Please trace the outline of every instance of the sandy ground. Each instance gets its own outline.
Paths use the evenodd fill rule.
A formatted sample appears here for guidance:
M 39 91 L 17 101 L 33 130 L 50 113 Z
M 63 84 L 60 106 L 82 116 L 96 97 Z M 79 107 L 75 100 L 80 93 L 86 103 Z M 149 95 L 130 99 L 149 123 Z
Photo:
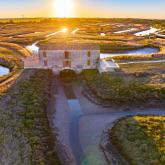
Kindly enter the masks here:
M 58 128 L 59 132 L 59 137 L 63 145 L 67 147 L 69 152 L 74 156 L 77 165 L 106 165 L 107 163 L 103 153 L 100 147 L 100 142 L 103 131 L 107 125 L 122 117 L 129 115 L 144 114 L 154 114 L 165 115 L 165 110 L 153 109 L 149 109 L 144 111 L 143 109 L 140 110 L 124 111 L 121 109 L 106 108 L 96 104 L 92 103 L 88 100 L 82 95 L 82 88 L 80 84 L 73 84 L 73 90 L 75 94 L 76 98 L 80 105 L 80 110 L 78 108 L 77 111 L 82 111 L 75 115 L 75 112 L 69 107 L 67 99 L 65 95 L 63 87 L 58 79 L 55 86 L 57 87 L 54 92 L 55 96 L 55 100 L 54 105 L 56 110 L 56 114 L 54 111 L 54 127 Z M 70 163 L 73 164 L 75 163 Z
M 57 149 L 59 153 L 59 157 L 61 158 L 63 164 L 69 165 L 72 164 L 76 164 L 74 161 L 74 157 L 72 154 L 72 149 L 70 144 L 69 135 L 70 117 L 69 108 L 67 103 L 67 99 L 65 95 L 62 87 L 57 77 L 55 77 L 53 81 L 52 92 L 52 98 L 49 104 L 48 110 L 48 116 L 53 132 L 56 137 Z

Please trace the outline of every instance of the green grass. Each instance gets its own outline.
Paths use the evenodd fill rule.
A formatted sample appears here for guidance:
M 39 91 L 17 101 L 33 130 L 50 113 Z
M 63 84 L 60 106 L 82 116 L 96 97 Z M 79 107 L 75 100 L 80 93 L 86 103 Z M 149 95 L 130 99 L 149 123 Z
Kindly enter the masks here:
M 145 47 L 143 46 L 136 46 L 128 44 L 127 44 L 124 42 L 121 41 L 123 40 L 118 37 L 118 39 L 115 39 L 119 41 L 113 41 L 113 38 L 115 37 L 111 37 L 111 39 L 112 41 L 107 44 L 102 42 L 98 43 L 100 44 L 100 48 L 102 53 L 122 53 L 126 51 L 133 50 Z
M 13 133 L 16 135 L 20 134 L 19 138 L 23 137 L 27 140 L 27 144 L 31 149 L 24 148 L 28 151 L 22 155 L 21 154 L 22 159 L 21 164 L 26 161 L 25 158 L 30 162 L 29 165 L 45 165 L 50 164 L 55 165 L 59 165 L 60 163 L 58 156 L 54 149 L 55 145 L 55 140 L 52 134 L 49 124 L 47 116 L 47 111 L 46 111 L 50 97 L 52 77 L 52 72 L 49 70 L 30 70 L 34 73 L 30 77 L 20 81 L 12 88 L 11 88 L 7 94 L 7 96 L 12 98 L 6 106 L 11 117 L 16 129 Z M 24 70 L 24 75 L 28 77 L 26 74 L 28 74 L 28 70 Z M 22 143 L 23 139 L 20 139 L 20 143 Z M 19 148 L 15 149 L 19 152 Z M 16 152 L 13 149 L 12 152 Z M 26 154 L 29 157 L 25 157 Z M 6 128 L 11 129 L 10 127 Z M 17 143 L 20 145 L 22 144 Z M 17 158 L 20 159 L 20 157 Z
M 165 68 L 165 63 L 161 62 L 159 63 L 149 63 L 129 64 L 124 65 L 120 64 L 120 67 L 123 72 L 128 73 L 143 72 L 149 71 L 154 70 L 152 71 L 156 70 L 160 70 L 161 71 L 162 69 L 162 72 Z
M 18 77 L 21 72 L 22 68 L 23 68 L 23 64 L 20 58 L 16 53 L 15 55 L 15 52 L 6 48 L 0 48 L 0 65 L 6 67 L 10 69 L 10 73 L 7 75 L 1 76 L 0 79 L 0 96 L 4 94 L 10 86 Z
M 133 105 L 138 104 L 147 103 L 148 100 L 153 101 L 158 100 L 162 100 L 163 101 L 165 97 L 165 88 L 162 88 L 150 87 L 147 83 L 145 79 L 137 78 L 131 76 L 113 73 L 107 73 L 99 74 L 95 71 L 92 71 L 88 70 L 83 72 L 83 74 L 86 84 L 92 92 L 94 94 L 103 101 L 102 102 L 102 103 L 106 102 L 109 103 L 113 103 L 118 105 L 125 104 L 131 104 Z
M 19 45 L 11 43 L 1 42 L 0 43 L 0 65 L 6 67 L 10 69 L 10 73 L 7 75 L 0 77 L 0 96 L 3 95 L 12 84 L 18 78 L 20 74 L 23 69 L 23 63 L 22 58 L 23 58 L 30 55 L 30 54 L 26 49 Z
M 51 71 L 46 71 L 42 70 L 44 71 L 37 71 L 37 73 L 28 80 L 20 84 L 19 89 L 20 93 L 21 93 L 18 97 L 18 101 L 22 103 L 24 108 L 24 112 L 20 114 L 22 118 L 23 127 L 22 132 L 29 140 L 30 145 L 34 154 L 32 156 L 32 162 L 33 162 L 38 165 L 41 164 L 47 164 L 43 162 L 48 162 L 48 164 L 60 164 L 56 154 L 54 152 L 54 146 L 53 139 L 51 131 L 49 127 L 46 110 L 48 102 L 50 98 L 50 91 L 52 75 Z
M 7 48 L 7 49 L 15 52 L 15 54 L 16 54 L 21 58 L 26 57 L 31 55 L 29 51 L 22 46 L 14 43 L 2 42 L 0 42 L 0 47 Z
M 120 153 L 126 158 L 131 165 L 141 165 L 139 164 L 148 165 L 164 165 L 165 163 L 165 117 L 155 116 L 137 116 L 133 117 L 129 117 L 125 119 L 120 120 L 113 128 L 111 133 L 110 134 L 110 138 L 113 143 L 117 148 Z
M 153 58 L 152 55 L 139 55 L 141 56 L 135 55 L 137 56 L 125 55 L 124 56 L 120 55 L 122 56 L 110 57 L 105 59 L 108 60 L 114 59 L 116 61 L 114 62 L 120 63 L 118 62 L 122 62 L 137 61 L 143 61 L 148 60 L 146 61 L 153 60 L 161 60 L 158 58 Z

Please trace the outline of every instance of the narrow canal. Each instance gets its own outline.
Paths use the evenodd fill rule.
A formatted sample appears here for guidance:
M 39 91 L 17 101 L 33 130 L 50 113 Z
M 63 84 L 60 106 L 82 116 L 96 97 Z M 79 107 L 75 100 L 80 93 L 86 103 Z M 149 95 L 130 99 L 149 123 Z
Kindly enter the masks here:
M 151 47 L 146 47 L 137 49 L 134 50 L 126 51 L 122 53 L 101 53 L 100 56 L 101 59 L 109 57 L 118 56 L 126 56 L 131 55 L 129 56 L 134 55 L 145 55 L 159 52 L 159 48 Z
M 53 105 L 55 109 L 53 119 L 54 127 L 57 127 L 59 136 L 58 137 L 61 143 L 60 148 L 65 147 L 64 154 L 66 155 L 65 150 L 69 156 L 73 157 L 75 161 L 67 162 L 67 165 L 106 165 L 108 164 L 104 155 L 100 147 L 100 142 L 103 132 L 107 125 L 122 117 L 130 115 L 145 114 L 155 114 L 164 115 L 165 111 L 157 109 L 133 109 L 129 111 L 124 111 L 121 109 L 115 109 L 110 107 L 106 108 L 95 104 L 82 95 L 82 88 L 81 84 L 75 82 L 68 84 L 62 83 L 58 78 L 55 81 L 56 90 L 54 90 L 55 98 Z
M 64 92 L 66 96 L 68 105 L 69 105 L 70 117 L 70 128 L 69 137 L 70 143 L 72 147 L 72 151 L 76 159 L 77 164 L 81 164 L 81 163 L 83 160 L 84 155 L 81 147 L 80 142 L 78 136 L 79 138 L 79 119 L 82 114 L 81 109 L 81 107 L 78 99 L 77 99 L 73 89 L 73 87 L 71 83 L 63 84 L 64 90 Z
M 0 77 L 7 75 L 10 73 L 10 69 L 6 67 L 2 66 L 0 66 Z

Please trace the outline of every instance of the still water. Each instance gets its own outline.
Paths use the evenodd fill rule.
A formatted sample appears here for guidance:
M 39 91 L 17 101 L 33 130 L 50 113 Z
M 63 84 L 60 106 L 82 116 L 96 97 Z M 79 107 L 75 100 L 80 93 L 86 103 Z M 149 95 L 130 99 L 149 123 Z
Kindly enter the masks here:
M 0 66 L 0 77 L 3 76 L 8 75 L 10 71 L 10 69 L 6 67 Z
M 158 48 L 150 47 L 143 47 L 145 48 L 141 48 L 133 50 L 127 51 L 124 53 L 101 53 L 100 56 L 101 59 L 109 57 L 118 56 L 123 56 L 126 55 L 124 56 L 131 55 L 145 55 L 153 53 L 155 53 L 159 52 L 159 49 Z

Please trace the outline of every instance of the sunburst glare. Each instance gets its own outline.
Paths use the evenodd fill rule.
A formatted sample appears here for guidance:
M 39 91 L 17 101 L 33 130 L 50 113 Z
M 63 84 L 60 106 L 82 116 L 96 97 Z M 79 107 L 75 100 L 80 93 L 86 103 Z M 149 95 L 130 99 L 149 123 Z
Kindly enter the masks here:
M 54 16 L 57 17 L 62 17 L 60 18 L 65 17 L 73 17 L 74 15 L 74 4 L 73 0 L 55 0 L 54 5 Z

